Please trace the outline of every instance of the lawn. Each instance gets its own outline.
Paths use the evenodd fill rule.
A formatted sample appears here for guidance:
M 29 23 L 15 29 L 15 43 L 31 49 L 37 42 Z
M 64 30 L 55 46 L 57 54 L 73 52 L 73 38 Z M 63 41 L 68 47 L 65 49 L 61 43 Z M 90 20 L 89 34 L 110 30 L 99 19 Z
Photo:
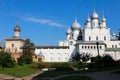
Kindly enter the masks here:
M 21 66 L 17 65 L 13 68 L 6 68 L 2 71 L 1 65 L 0 68 L 0 74 L 5 74 L 18 77 L 23 77 L 34 73 L 38 71 L 39 70 L 31 68 L 29 65 L 25 65 Z
M 56 80 L 92 80 L 92 79 L 86 76 L 74 75 L 76 76 L 72 76 L 64 77 Z

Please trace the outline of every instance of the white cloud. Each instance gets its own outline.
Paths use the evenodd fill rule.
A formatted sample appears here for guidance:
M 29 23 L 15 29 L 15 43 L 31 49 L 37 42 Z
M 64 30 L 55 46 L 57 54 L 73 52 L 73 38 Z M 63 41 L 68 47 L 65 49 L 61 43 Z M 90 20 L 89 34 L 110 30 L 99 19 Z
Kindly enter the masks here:
M 21 17 L 24 19 L 28 21 L 34 22 L 42 24 L 45 24 L 56 27 L 65 27 L 65 26 L 59 23 L 55 22 L 51 20 L 38 18 L 30 17 L 32 18 L 25 17 Z

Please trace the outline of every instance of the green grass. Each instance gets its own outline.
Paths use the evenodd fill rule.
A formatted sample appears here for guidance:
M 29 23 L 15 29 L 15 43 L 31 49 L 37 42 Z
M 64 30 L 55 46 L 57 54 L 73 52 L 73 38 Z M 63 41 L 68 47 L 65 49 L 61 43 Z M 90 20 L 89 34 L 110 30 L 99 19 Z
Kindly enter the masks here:
M 74 75 L 76 76 L 72 76 L 64 77 L 56 80 L 93 80 L 87 76 L 86 76 Z
M 38 70 L 32 68 L 28 65 L 24 65 L 22 66 L 16 65 L 15 67 L 11 68 L 6 68 L 2 71 L 1 65 L 0 68 L 0 74 L 5 74 L 18 77 L 23 77 L 34 73 Z

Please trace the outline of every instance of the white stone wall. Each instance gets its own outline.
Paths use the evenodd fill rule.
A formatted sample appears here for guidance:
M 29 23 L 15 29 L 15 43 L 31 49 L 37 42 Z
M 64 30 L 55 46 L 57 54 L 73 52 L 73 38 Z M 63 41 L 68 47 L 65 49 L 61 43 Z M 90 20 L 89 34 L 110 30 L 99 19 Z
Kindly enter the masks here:
M 110 33 L 109 28 L 86 28 L 84 29 L 83 38 L 84 36 L 83 40 L 86 41 L 97 41 L 96 37 L 98 37 L 98 41 L 110 41 Z M 89 40 L 89 36 L 91 39 L 92 40 Z M 103 38 L 106 37 L 106 40 Z
M 76 51 L 75 46 L 71 46 L 67 49 L 61 49 L 63 48 L 59 49 L 55 49 L 57 48 L 51 49 L 47 48 L 49 49 L 37 49 L 36 47 L 35 52 L 35 53 L 38 57 L 39 56 L 41 55 L 45 57 L 45 62 L 67 62 L 71 60 L 72 58 L 72 54 L 73 56 Z
M 105 42 L 107 46 L 107 48 L 120 48 L 120 41 L 107 41 Z
M 15 40 L 16 41 L 12 40 L 14 41 L 9 40 L 11 41 L 6 41 L 5 44 L 5 50 L 8 51 L 12 52 L 13 53 L 21 53 L 22 51 L 22 49 L 20 49 L 23 45 L 23 41 Z
M 95 45 L 89 45 L 81 44 L 83 45 L 79 45 L 79 52 L 82 53 L 87 53 L 91 55 L 93 57 L 97 56 L 98 54 L 97 46 Z M 104 52 L 105 50 L 105 45 L 100 45 L 99 46 L 99 53 L 101 56 L 106 52 Z M 101 46 L 101 49 L 100 47 Z

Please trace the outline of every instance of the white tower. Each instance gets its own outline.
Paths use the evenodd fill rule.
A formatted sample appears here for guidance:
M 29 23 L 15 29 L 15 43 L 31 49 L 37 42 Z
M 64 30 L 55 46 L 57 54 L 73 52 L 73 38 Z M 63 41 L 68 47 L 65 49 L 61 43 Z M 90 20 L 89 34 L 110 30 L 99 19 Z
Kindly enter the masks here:
M 68 40 L 73 36 L 71 34 L 72 32 L 70 28 L 68 28 L 68 31 L 67 29 L 66 34 L 67 40 Z
M 91 26 L 91 20 L 89 16 L 88 17 L 85 24 L 86 26 L 86 28 L 90 28 Z
M 92 26 L 93 28 L 98 27 L 99 27 L 98 24 L 98 15 L 95 10 L 94 11 L 91 17 L 92 21 Z
M 101 21 L 101 25 L 102 27 L 106 27 L 106 17 L 105 19 L 104 15 L 103 13 Z
M 17 24 L 14 28 L 14 37 L 16 38 L 20 38 L 20 28 Z
M 71 28 L 73 32 L 73 39 L 76 40 L 77 40 L 77 38 L 79 35 L 80 27 L 81 27 L 79 23 L 78 24 L 77 20 L 76 18 L 74 22 L 71 27 Z

